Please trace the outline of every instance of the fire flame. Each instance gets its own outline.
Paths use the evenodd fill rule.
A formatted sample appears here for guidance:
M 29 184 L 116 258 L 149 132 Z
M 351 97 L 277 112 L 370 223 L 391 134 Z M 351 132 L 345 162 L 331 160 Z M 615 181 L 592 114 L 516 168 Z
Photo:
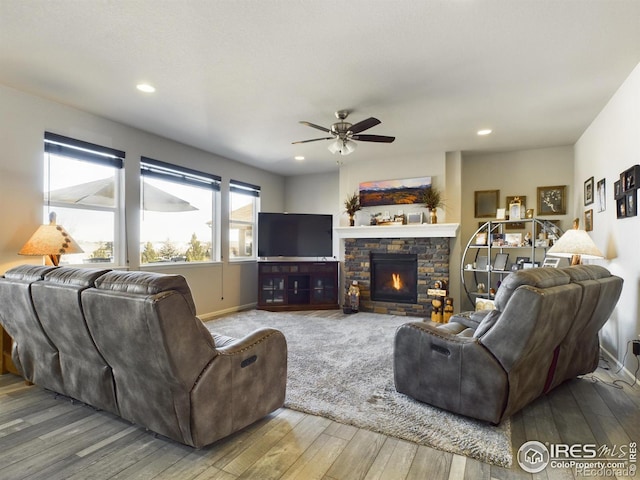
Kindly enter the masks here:
M 400 290 L 402 287 L 402 282 L 400 276 L 400 274 L 394 273 L 392 273 L 392 278 L 393 288 L 397 290 Z

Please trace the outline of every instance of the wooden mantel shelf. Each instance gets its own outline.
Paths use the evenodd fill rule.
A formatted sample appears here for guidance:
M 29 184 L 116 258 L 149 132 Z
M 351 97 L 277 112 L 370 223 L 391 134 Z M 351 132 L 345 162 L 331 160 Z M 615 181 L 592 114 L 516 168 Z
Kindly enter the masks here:
M 336 227 L 334 231 L 338 239 L 355 238 L 402 238 L 447 237 L 456 237 L 458 233 L 460 225 L 457 223 L 443 223 L 441 224 L 392 225 L 370 226 Z

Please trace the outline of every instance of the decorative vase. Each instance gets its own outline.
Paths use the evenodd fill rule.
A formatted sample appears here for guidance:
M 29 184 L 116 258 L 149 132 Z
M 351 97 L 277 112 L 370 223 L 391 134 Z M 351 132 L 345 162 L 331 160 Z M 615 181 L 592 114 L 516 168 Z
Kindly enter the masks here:
M 430 223 L 433 224 L 437 224 L 437 210 L 435 209 L 430 209 Z
M 355 224 L 355 219 L 354 215 L 350 215 L 349 218 L 349 224 L 350 226 L 354 226 Z

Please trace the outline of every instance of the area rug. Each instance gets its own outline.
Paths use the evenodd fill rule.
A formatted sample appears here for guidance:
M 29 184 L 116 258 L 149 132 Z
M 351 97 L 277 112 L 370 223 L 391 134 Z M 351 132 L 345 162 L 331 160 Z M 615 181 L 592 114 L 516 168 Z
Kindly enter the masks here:
M 445 411 L 414 400 L 395 391 L 393 380 L 393 343 L 396 327 L 413 319 L 407 317 L 366 313 L 346 315 L 340 311 L 299 313 L 284 312 L 280 313 L 252 310 L 220 318 L 205 323 L 211 332 L 239 338 L 259 327 L 272 327 L 283 331 L 288 343 L 288 369 L 286 407 L 416 443 L 467 456 L 488 463 L 509 467 L 512 462 L 509 420 L 494 426 Z

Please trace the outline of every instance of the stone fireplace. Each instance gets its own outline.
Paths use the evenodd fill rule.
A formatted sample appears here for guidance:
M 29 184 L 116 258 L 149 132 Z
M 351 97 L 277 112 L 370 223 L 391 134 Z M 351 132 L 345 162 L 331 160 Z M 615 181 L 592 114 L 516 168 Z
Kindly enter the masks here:
M 412 316 L 427 318 L 431 313 L 431 298 L 427 293 L 427 288 L 433 288 L 436 280 L 449 280 L 450 250 L 450 240 L 458 235 L 459 223 L 444 223 L 442 224 L 429 224 L 386 226 L 370 226 L 338 227 L 333 230 L 340 243 L 339 258 L 341 262 L 341 279 L 343 291 L 354 279 L 358 282 L 360 289 L 360 310 L 379 313 Z M 372 254 L 394 255 L 408 255 L 416 258 L 415 278 L 416 298 L 406 303 L 407 299 L 371 297 L 372 284 L 371 259 Z

